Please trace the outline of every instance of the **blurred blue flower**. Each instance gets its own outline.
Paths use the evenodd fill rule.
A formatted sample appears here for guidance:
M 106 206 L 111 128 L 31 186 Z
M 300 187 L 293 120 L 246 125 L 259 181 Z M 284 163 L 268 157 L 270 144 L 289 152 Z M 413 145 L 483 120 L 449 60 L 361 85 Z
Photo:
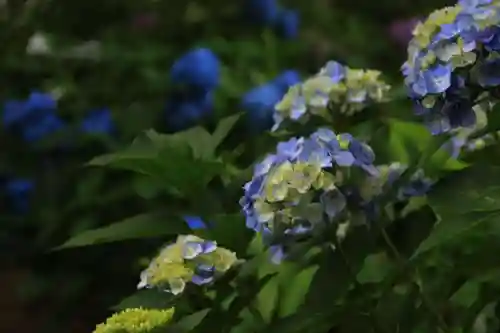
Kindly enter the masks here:
M 14 125 L 20 122 L 28 116 L 31 110 L 26 107 L 26 103 L 23 101 L 13 100 L 9 100 L 4 103 L 2 120 L 5 127 L 9 127 Z
M 281 91 L 284 95 L 287 92 L 289 88 L 301 82 L 301 77 L 299 72 L 295 70 L 286 70 L 279 75 L 272 81 Z
M 213 109 L 214 98 L 212 93 L 210 92 L 201 95 L 187 96 L 174 96 L 169 100 L 168 100 L 165 108 L 168 128 L 172 131 L 181 131 L 197 124 L 201 120 L 209 115 Z
M 279 14 L 277 19 L 276 26 L 278 33 L 282 36 L 287 39 L 293 39 L 297 37 L 299 33 L 299 29 L 300 21 L 299 13 L 295 10 L 282 10 Z
M 32 142 L 39 140 L 63 127 L 63 121 L 59 119 L 55 113 L 57 108 L 57 101 L 49 94 L 33 91 L 26 100 L 22 101 L 13 100 L 8 101 L 4 104 L 3 121 L 5 128 L 14 127 L 18 129 L 25 141 Z
M 199 216 L 183 216 L 183 217 L 185 221 L 188 225 L 190 229 L 194 230 L 199 229 L 204 229 L 206 228 L 206 224 L 203 221 Z
M 273 115 L 274 107 L 281 99 L 283 95 L 282 91 L 274 84 L 268 83 L 257 87 L 256 87 L 247 92 L 241 99 L 241 107 L 246 113 L 250 128 L 255 131 L 260 131 L 270 129 L 273 123 Z
M 57 102 L 50 94 L 46 94 L 35 91 L 33 91 L 26 100 L 12 100 L 4 102 L 3 119 L 3 123 L 5 127 L 9 127 L 32 120 L 35 121 L 40 117 L 42 117 L 48 113 L 56 112 L 55 111 L 57 107 Z
M 39 91 L 33 91 L 25 102 L 27 108 L 33 111 L 55 111 L 57 107 L 57 102 L 50 94 L 38 92 Z
M 81 125 L 81 129 L 84 133 L 91 134 L 109 134 L 113 132 L 115 128 L 114 125 L 111 112 L 109 109 L 96 109 L 98 110 L 93 110 L 82 120 Z
M 27 124 L 23 126 L 22 131 L 22 135 L 25 141 L 30 142 L 35 142 L 39 140 L 44 139 L 45 137 L 58 131 L 65 126 L 62 120 L 54 114 L 48 114 L 36 122 L 32 122 Z
M 246 15 L 254 22 L 265 25 L 271 25 L 275 23 L 277 19 L 279 12 L 279 6 L 276 0 L 246 0 L 244 8 Z
M 204 48 L 196 48 L 183 55 L 175 61 L 170 70 L 170 77 L 173 83 L 192 87 L 207 91 L 214 89 L 218 86 L 220 77 L 220 63 L 218 58 L 211 50 Z
M 19 178 L 7 181 L 5 188 L 7 192 L 9 198 L 13 207 L 17 212 L 24 213 L 28 210 L 29 206 L 29 196 L 33 190 L 34 186 L 33 181 L 28 179 Z

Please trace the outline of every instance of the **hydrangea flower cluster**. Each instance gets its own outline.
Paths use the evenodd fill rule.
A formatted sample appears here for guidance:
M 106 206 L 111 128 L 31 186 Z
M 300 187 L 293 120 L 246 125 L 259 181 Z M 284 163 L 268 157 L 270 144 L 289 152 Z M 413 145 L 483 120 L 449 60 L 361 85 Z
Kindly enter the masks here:
M 293 39 L 297 37 L 299 32 L 300 19 L 298 11 L 281 7 L 277 0 L 245 0 L 242 8 L 246 16 L 252 21 L 259 24 L 273 27 L 280 36 L 286 39 Z
M 152 260 L 150 264 L 141 274 L 138 289 L 156 287 L 169 292 L 175 295 L 182 293 L 187 283 L 190 282 L 199 285 L 207 284 L 213 281 L 217 274 L 224 273 L 237 263 L 237 257 L 234 253 L 224 248 L 218 247 L 215 241 L 207 241 L 193 235 L 179 235 L 175 243 L 169 245 L 162 249 L 158 255 Z
M 14 178 L 8 180 L 5 185 L 5 191 L 6 189 L 8 199 L 11 204 L 13 209 L 18 213 L 25 213 L 28 211 L 30 202 L 30 196 L 34 190 L 35 186 L 34 182 L 30 179 L 22 178 Z
M 194 48 L 184 54 L 175 61 L 170 70 L 170 78 L 172 83 L 178 88 L 174 90 L 165 105 L 165 112 L 169 129 L 173 131 L 178 131 L 186 129 L 194 125 L 202 119 L 210 114 L 213 108 L 214 98 L 214 91 L 219 86 L 220 80 L 220 62 L 218 58 L 210 49 L 204 48 Z
M 413 32 L 414 36 L 408 47 L 408 58 L 402 68 L 409 94 L 416 104 L 416 113 L 422 116 L 434 134 L 438 134 L 462 127 L 473 127 L 476 122 L 476 112 L 488 111 L 492 105 L 480 103 L 494 95 L 493 87 L 500 83 L 498 73 L 500 42 L 500 2 L 492 0 L 460 0 L 456 6 L 442 8 L 432 13 L 425 22 L 418 24 Z
M 115 314 L 106 320 L 106 322 L 98 325 L 92 333 L 147 333 L 162 326 L 166 325 L 171 321 L 174 314 L 174 308 L 166 309 L 154 309 L 130 308 Z
M 294 138 L 278 144 L 276 153 L 269 155 L 255 167 L 253 179 L 244 186 L 244 195 L 240 201 L 245 215 L 247 227 L 263 234 L 265 241 L 270 245 L 274 262 L 280 262 L 285 254 L 287 244 L 323 231 L 333 222 L 342 223 L 351 218 L 353 210 L 347 210 L 346 206 L 354 206 L 362 211 L 365 207 L 365 199 L 358 195 L 355 184 L 351 182 L 355 177 L 356 171 L 362 176 L 376 176 L 378 171 L 373 164 L 375 156 L 370 147 L 347 134 L 338 135 L 326 128 L 321 128 L 307 138 Z
M 390 86 L 380 79 L 381 72 L 374 70 L 351 69 L 335 61 L 330 61 L 317 74 L 300 84 L 293 86 L 279 103 L 275 107 L 273 130 L 277 130 L 285 120 L 307 122 L 313 114 L 331 120 L 333 113 L 338 112 L 349 116 L 364 109 L 369 103 L 387 101 Z
M 56 112 L 57 108 L 57 101 L 49 94 L 33 91 L 26 100 L 12 100 L 5 102 L 3 112 L 3 124 L 5 128 L 9 129 L 13 128 L 19 131 L 26 142 L 35 142 L 42 139 L 64 127 L 63 121 L 58 117 Z
M 103 108 L 101 109 L 95 109 L 90 111 L 82 121 L 80 125 L 81 131 L 84 133 L 93 135 L 100 134 L 112 134 L 115 130 L 115 126 L 112 115 L 111 111 L 107 108 Z
M 269 130 L 273 124 L 273 116 L 274 106 L 279 102 L 290 87 L 300 82 L 301 81 L 300 74 L 294 70 L 285 70 L 272 80 L 268 82 L 253 88 L 247 92 L 242 96 L 240 104 L 242 109 L 245 111 L 247 116 L 249 129 L 254 132 L 259 132 L 265 130 Z

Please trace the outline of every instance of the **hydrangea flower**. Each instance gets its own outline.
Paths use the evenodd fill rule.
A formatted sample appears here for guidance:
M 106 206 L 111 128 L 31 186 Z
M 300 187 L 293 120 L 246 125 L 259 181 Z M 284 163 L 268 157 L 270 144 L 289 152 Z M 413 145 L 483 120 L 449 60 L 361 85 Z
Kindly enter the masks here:
M 498 83 L 497 75 L 494 69 L 497 64 L 498 52 L 500 48 L 499 32 L 500 14 L 500 7 L 497 1 L 478 0 L 474 1 L 460 1 L 457 5 L 443 8 L 432 13 L 425 22 L 419 23 L 414 30 L 414 36 L 408 47 L 408 58 L 402 69 L 410 96 L 415 102 L 417 114 L 422 116 L 434 134 L 438 134 L 462 127 L 473 128 L 476 122 L 475 105 L 479 103 L 481 92 Z
M 15 210 L 20 213 L 26 213 L 29 207 L 29 198 L 34 188 L 34 183 L 31 179 L 18 178 L 14 179 L 8 180 L 5 186 L 6 191 L 12 205 Z
M 174 131 L 181 131 L 195 125 L 210 114 L 213 109 L 214 98 L 213 93 L 209 92 L 208 93 L 196 94 L 190 94 L 186 96 L 175 95 L 170 98 L 165 105 L 165 111 L 168 129 Z
M 279 6 L 277 0 L 245 0 L 244 7 L 243 6 L 244 12 L 249 19 L 256 23 L 266 25 L 270 25 L 274 24 L 277 19 L 279 12 Z
M 25 141 L 30 142 L 35 142 L 40 140 L 60 130 L 65 126 L 62 120 L 54 114 L 48 114 L 37 122 L 27 123 L 22 130 L 22 135 Z
M 279 88 L 283 95 L 288 91 L 288 89 L 295 85 L 300 83 L 301 81 L 301 76 L 299 72 L 295 70 L 285 70 L 275 78 L 272 81 L 273 84 Z
M 381 72 L 372 70 L 351 69 L 331 60 L 320 72 L 300 84 L 293 86 L 276 106 L 274 114 L 274 125 L 273 130 L 277 130 L 285 120 L 307 122 L 311 116 L 319 116 L 330 119 L 333 111 L 347 115 L 351 115 L 362 110 L 369 104 L 375 102 L 381 102 L 387 99 L 390 87 L 380 79 Z
M 208 91 L 212 90 L 218 86 L 220 78 L 220 62 L 218 58 L 210 49 L 204 48 L 197 48 L 188 52 L 175 61 L 170 70 L 170 77 L 173 83 L 199 89 L 203 91 Z
M 241 99 L 241 108 L 246 112 L 249 128 L 255 131 L 260 131 L 269 129 L 272 125 L 272 114 L 275 104 L 278 103 L 283 95 L 280 88 L 276 84 L 268 83 L 256 87 L 250 90 L 243 95 Z
M 154 309 L 130 308 L 114 314 L 114 315 L 107 319 L 105 323 L 99 324 L 92 333 L 148 333 L 153 331 L 153 330 L 166 325 L 172 320 L 174 313 L 174 308 L 164 309 Z
M 188 225 L 190 229 L 194 230 L 199 229 L 205 229 L 206 227 L 206 225 L 202 219 L 198 216 L 184 216 L 183 218 Z
M 6 128 L 15 128 L 19 130 L 25 141 L 30 142 L 37 141 L 61 129 L 64 125 L 63 121 L 56 115 L 57 103 L 55 99 L 49 94 L 33 91 L 26 100 L 12 100 L 4 103 L 3 118 L 3 123 Z
M 247 227 L 257 232 L 262 233 L 266 242 L 271 246 L 272 260 L 278 263 L 286 253 L 286 247 L 298 239 L 320 233 L 332 222 L 343 222 L 349 215 L 345 208 L 355 199 L 350 192 L 349 177 L 342 172 L 350 167 L 359 169 L 363 175 L 377 176 L 373 163 L 375 157 L 370 147 L 347 135 L 337 135 L 329 129 L 321 128 L 309 137 L 293 138 L 277 145 L 276 154 L 271 154 L 255 166 L 253 179 L 244 186 L 244 195 L 240 201 L 246 220 Z M 361 201 L 356 203 L 361 209 Z
M 212 282 L 217 274 L 221 274 L 225 272 L 238 262 L 235 253 L 223 248 L 217 246 L 216 242 L 204 240 L 194 235 L 179 235 L 175 243 L 167 245 L 151 262 L 149 266 L 141 273 L 138 289 L 156 287 L 164 290 L 176 295 L 182 293 L 187 283 L 191 282 L 198 285 L 203 285 Z
M 472 152 L 484 149 L 486 147 L 498 143 L 500 135 L 500 131 L 498 131 L 494 133 L 489 133 L 477 138 L 473 138 L 468 140 L 464 145 L 464 150 L 467 152 Z
M 102 109 L 93 110 L 82 120 L 81 125 L 81 129 L 84 133 L 91 134 L 110 134 L 115 130 L 111 112 L 108 108 Z
M 293 39 L 297 37 L 299 33 L 299 28 L 300 20 L 299 13 L 295 10 L 289 10 L 283 9 L 285 10 L 281 10 L 277 18 L 276 24 L 276 28 L 279 34 L 286 39 Z

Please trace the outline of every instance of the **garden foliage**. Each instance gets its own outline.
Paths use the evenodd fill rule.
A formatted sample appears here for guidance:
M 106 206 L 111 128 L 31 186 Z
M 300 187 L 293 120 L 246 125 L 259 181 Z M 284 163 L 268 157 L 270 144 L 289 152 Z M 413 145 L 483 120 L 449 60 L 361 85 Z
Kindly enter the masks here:
M 500 329 L 499 313 L 500 273 L 496 251 L 499 247 L 500 177 L 498 134 L 500 130 L 499 101 L 500 2 L 493 0 L 461 0 L 458 4 L 434 11 L 415 28 L 401 73 L 405 94 L 384 73 L 373 69 L 359 69 L 347 61 L 328 61 L 318 72 L 304 79 L 294 70 L 279 71 L 243 94 L 237 103 L 245 113 L 228 113 L 214 118 L 218 104 L 214 99 L 224 67 L 212 48 L 196 46 L 174 61 L 169 76 L 171 87 L 165 107 L 166 127 L 144 130 L 128 145 L 123 144 L 132 134 L 114 141 L 91 132 L 112 133 L 115 129 L 107 110 L 100 108 L 91 111 L 78 128 L 112 152 L 92 158 L 87 164 L 90 170 L 106 170 L 127 188 L 126 198 L 112 203 L 129 204 L 131 191 L 137 194 L 137 214 L 107 225 L 77 232 L 54 250 L 64 252 L 71 249 L 143 238 L 155 246 L 159 239 L 166 242 L 157 249 L 124 256 L 131 267 L 147 252 L 148 258 L 137 275 L 137 290 L 114 307 L 115 314 L 96 328 L 95 333 L 202 332 L 240 333 L 261 332 L 336 332 L 493 333 Z M 56 102 L 48 95 L 33 91 L 27 99 L 10 101 L 5 107 L 4 122 L 25 141 L 37 141 L 49 132 L 65 131 L 64 122 L 55 117 Z M 249 1 L 246 13 L 285 39 L 295 37 L 296 13 L 273 7 L 270 1 Z M 16 211 L 27 211 L 26 194 L 33 184 L 23 179 L 9 182 L 8 187 Z M 54 147 L 54 156 L 74 150 L 74 146 Z M 413 109 L 407 108 L 401 99 L 411 101 Z
M 495 107 L 498 97 L 498 65 L 500 6 L 496 1 L 467 1 L 436 11 L 416 27 L 403 68 L 406 89 L 415 106 L 415 117 L 383 113 L 394 95 L 379 71 L 353 69 L 331 60 L 317 74 L 291 87 L 275 108 L 266 153 L 255 157 L 250 174 L 238 159 L 239 150 L 224 144 L 238 116 L 222 119 L 213 131 L 198 127 L 170 135 L 149 131 L 137 138 L 130 147 L 91 160 L 90 165 L 128 170 L 142 175 L 174 201 L 184 201 L 192 216 L 187 221 L 202 223 L 201 228 L 178 230 L 179 216 L 163 216 L 159 227 L 157 214 L 151 211 L 146 218 L 115 223 L 101 230 L 87 231 L 68 241 L 63 247 L 89 245 L 96 242 L 172 233 L 180 235 L 164 247 L 140 276 L 139 291 L 116 308 L 124 311 L 112 319 L 106 332 L 118 332 L 111 323 L 119 319 L 128 322 L 127 308 L 176 309 L 169 323 L 157 322 L 157 331 L 174 332 L 494 332 L 499 328 L 496 312 L 499 292 L 497 250 L 499 235 L 497 226 L 499 207 L 496 133 L 499 125 Z M 132 324 L 123 330 L 137 333 L 142 330 Z

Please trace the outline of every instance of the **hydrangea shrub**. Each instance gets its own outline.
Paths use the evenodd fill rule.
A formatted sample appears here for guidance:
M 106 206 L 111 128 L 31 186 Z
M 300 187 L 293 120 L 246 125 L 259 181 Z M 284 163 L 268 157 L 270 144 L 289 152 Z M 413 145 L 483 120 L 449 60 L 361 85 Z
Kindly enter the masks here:
M 460 1 L 457 5 L 435 11 L 415 28 L 402 72 L 409 99 L 415 106 L 416 117 L 411 117 L 411 110 L 401 110 L 402 117 L 376 112 L 392 101 L 391 89 L 378 71 L 351 69 L 335 61 L 330 62 L 317 74 L 301 82 L 292 84 L 283 98 L 274 104 L 273 125 L 268 134 L 273 140 L 264 156 L 255 156 L 249 170 L 237 160 L 238 150 L 228 152 L 224 140 L 234 122 L 224 120 L 213 133 L 199 128 L 172 135 L 150 133 L 147 145 L 156 154 L 130 155 L 130 149 L 97 158 L 97 164 L 144 172 L 167 188 L 173 185 L 161 172 L 171 172 L 173 167 L 162 162 L 162 150 L 190 149 L 190 161 L 219 181 L 198 188 L 195 194 L 187 187 L 179 191 L 203 217 L 186 217 L 187 222 L 194 225 L 191 236 L 178 232 L 177 240 L 163 248 L 139 277 L 139 288 L 150 288 L 151 293 L 140 292 L 122 303 L 124 308 L 139 307 L 158 299 L 165 300 L 164 309 L 176 308 L 168 329 L 185 332 L 423 332 L 497 332 L 500 323 L 497 314 L 499 290 L 497 250 L 498 246 L 499 179 L 496 104 L 498 98 L 495 65 L 500 6 L 495 0 Z M 224 160 L 224 167 L 214 173 L 210 168 L 212 160 Z M 153 224 L 141 226 L 140 230 L 153 230 Z M 117 233 L 124 224 L 114 226 Z

